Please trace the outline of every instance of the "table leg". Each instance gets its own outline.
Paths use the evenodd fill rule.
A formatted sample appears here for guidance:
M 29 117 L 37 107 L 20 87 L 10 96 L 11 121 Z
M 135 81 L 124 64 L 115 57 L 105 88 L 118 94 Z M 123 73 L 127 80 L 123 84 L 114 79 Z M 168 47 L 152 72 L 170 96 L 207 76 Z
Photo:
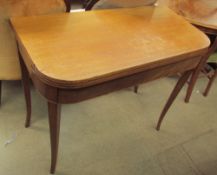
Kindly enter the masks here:
M 31 118 L 31 98 L 30 83 L 30 79 L 28 71 L 24 62 L 20 53 L 19 52 L 19 57 L 21 69 L 22 77 L 22 82 L 23 84 L 25 97 L 26 107 L 27 112 L 25 126 L 26 128 L 30 126 Z
M 191 74 L 192 74 L 192 71 L 188 71 L 186 72 L 181 76 L 172 92 L 162 112 L 158 121 L 158 123 L 156 128 L 159 132 L 161 125 L 161 124 L 167 112 L 171 106 L 177 96 L 181 90 Z
M 49 121 L 50 133 L 51 151 L 51 165 L 50 172 L 51 174 L 55 173 L 56 166 L 58 153 L 59 138 L 60 122 L 60 111 L 61 105 L 56 103 L 48 102 Z
M 217 37 L 216 35 L 213 43 L 209 49 L 207 53 L 201 61 L 198 66 L 194 73 L 193 72 L 192 76 L 190 80 L 189 87 L 188 87 L 186 96 L 185 101 L 187 104 L 190 100 L 190 98 L 192 94 L 193 90 L 199 75 L 202 69 L 205 65 L 207 61 L 211 54 L 215 53 L 214 52 L 217 48 Z

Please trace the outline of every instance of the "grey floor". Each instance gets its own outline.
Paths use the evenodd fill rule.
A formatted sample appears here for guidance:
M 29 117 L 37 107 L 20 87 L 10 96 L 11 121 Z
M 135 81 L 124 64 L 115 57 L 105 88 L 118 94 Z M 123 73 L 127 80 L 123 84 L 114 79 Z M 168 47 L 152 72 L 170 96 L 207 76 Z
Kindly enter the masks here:
M 60 143 L 59 156 L 57 170 L 57 175 L 217 175 L 217 80 L 215 83 L 209 96 L 205 99 L 201 94 L 207 81 L 205 78 L 201 78 L 198 82 L 190 103 L 186 105 L 183 101 L 185 89 L 182 91 L 166 117 L 160 132 L 157 132 L 154 127 L 164 104 L 176 82 L 176 78 L 167 78 L 141 85 L 138 94 L 133 93 L 132 88 L 126 89 L 77 104 L 67 105 L 63 105 L 62 112 Z M 0 175 L 48 175 L 50 163 L 49 130 L 48 125 L 47 108 L 45 100 L 37 93 L 33 90 L 32 102 L 33 102 L 32 126 L 28 129 L 24 129 L 25 108 L 24 99 L 20 82 L 3 82 L 3 101 L 0 110 Z

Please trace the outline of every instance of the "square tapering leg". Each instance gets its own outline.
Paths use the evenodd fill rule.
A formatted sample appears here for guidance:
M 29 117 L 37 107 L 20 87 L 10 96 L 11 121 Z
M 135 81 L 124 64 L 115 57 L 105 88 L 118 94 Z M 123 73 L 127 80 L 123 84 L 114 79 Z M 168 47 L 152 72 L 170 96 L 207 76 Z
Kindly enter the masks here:
M 166 114 L 173 103 L 175 99 L 178 95 L 181 90 L 187 81 L 192 72 L 193 71 L 188 71 L 186 72 L 181 76 L 172 92 L 163 110 L 162 111 L 162 112 L 158 121 L 158 123 L 156 129 L 159 131 L 163 120 Z
M 27 114 L 26 115 L 25 127 L 29 127 L 30 126 L 31 118 L 31 95 L 30 84 L 30 80 L 29 73 L 24 62 L 20 53 L 19 52 L 19 57 L 21 70 L 22 76 L 22 82 L 24 90 L 25 99 L 26 105 Z
M 48 102 L 49 121 L 50 133 L 51 152 L 51 165 L 50 172 L 51 174 L 55 173 L 57 160 L 58 154 L 59 137 L 60 125 L 60 117 L 61 105 L 56 103 Z

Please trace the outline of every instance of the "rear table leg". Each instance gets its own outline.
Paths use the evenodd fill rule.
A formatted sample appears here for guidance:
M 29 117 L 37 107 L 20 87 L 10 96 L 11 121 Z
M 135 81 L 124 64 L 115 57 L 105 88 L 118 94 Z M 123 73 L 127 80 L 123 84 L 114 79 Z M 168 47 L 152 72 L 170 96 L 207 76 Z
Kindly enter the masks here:
M 22 76 L 22 80 L 24 91 L 25 97 L 26 107 L 27 113 L 26 117 L 25 126 L 26 128 L 30 126 L 31 118 L 31 100 L 30 83 L 30 79 L 28 71 L 24 62 L 20 53 L 19 51 L 19 57 L 21 69 Z

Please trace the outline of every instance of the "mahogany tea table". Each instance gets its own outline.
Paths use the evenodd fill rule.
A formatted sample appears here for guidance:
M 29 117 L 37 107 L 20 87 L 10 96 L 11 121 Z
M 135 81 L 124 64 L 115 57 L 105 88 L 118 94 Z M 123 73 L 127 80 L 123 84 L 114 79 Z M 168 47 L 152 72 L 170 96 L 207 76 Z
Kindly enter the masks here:
M 12 18 L 11 23 L 15 31 L 19 50 L 22 75 L 27 108 L 27 112 L 26 127 L 29 127 L 31 115 L 31 101 L 29 84 L 31 79 L 35 87 L 43 97 L 47 100 L 48 106 L 51 147 L 51 167 L 50 172 L 55 174 L 58 150 L 60 123 L 60 110 L 61 104 L 74 103 L 149 81 L 179 73 L 184 73 L 177 83 L 160 117 L 157 128 L 159 131 L 161 122 L 167 111 L 191 74 L 194 73 L 203 62 L 203 55 L 206 53 L 210 43 L 208 38 L 204 34 L 168 8 L 164 7 L 138 7 L 136 8 L 127 8 L 111 10 L 103 10 L 66 14 Z

